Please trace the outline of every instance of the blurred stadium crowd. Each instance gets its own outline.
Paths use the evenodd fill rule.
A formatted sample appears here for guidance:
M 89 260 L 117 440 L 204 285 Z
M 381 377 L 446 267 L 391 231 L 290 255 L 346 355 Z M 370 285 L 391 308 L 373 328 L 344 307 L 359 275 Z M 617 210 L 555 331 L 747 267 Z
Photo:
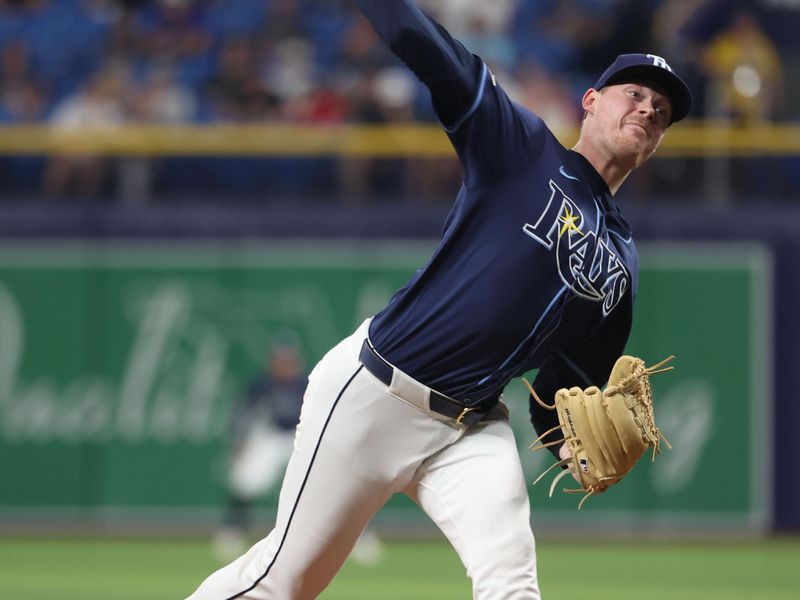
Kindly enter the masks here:
M 0 125 L 39 124 L 77 128 L 136 123 L 387 123 L 436 120 L 423 89 L 383 46 L 349 0 L 0 0 Z M 567 130 L 579 124 L 579 97 L 618 53 L 645 50 L 664 55 L 687 80 L 695 93 L 694 119 L 726 119 L 737 126 L 796 121 L 799 116 L 800 0 L 418 0 L 420 4 L 489 64 L 511 96 L 539 113 L 554 130 Z M 179 158 L 111 160 L 101 156 L 5 156 L 0 159 L 0 198 L 35 193 L 55 198 L 104 196 L 127 180 L 128 197 L 176 193 L 298 193 L 310 197 L 332 194 L 343 199 L 405 195 L 448 199 L 459 177 L 453 161 L 344 161 L 331 159 Z M 651 175 L 646 192 L 658 193 L 660 177 Z M 672 179 L 688 179 L 685 166 Z

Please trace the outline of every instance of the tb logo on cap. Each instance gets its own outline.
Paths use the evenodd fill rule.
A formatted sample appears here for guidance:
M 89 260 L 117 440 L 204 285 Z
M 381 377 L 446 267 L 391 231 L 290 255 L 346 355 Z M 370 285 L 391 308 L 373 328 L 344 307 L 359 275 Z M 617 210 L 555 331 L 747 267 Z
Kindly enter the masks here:
M 653 65 L 659 67 L 663 68 L 671 72 L 672 70 L 665 60 L 665 59 L 657 55 L 647 54 L 646 57 L 653 60 Z

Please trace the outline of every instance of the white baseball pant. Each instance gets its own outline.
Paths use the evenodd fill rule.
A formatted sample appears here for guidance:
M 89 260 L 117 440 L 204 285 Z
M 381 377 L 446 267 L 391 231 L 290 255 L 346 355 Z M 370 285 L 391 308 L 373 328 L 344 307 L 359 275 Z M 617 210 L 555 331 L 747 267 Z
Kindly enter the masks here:
M 472 582 L 474 600 L 539 600 L 534 538 L 530 523 L 529 502 L 514 435 L 502 410 L 469 429 L 427 409 L 427 388 L 396 370 L 393 385 L 386 386 L 362 366 L 358 357 L 370 320 L 331 350 L 311 372 L 292 453 L 282 485 L 275 529 L 240 558 L 210 575 L 187 600 L 301 600 L 317 598 L 338 571 L 371 518 L 395 492 L 410 496 L 442 530 L 460 557 Z

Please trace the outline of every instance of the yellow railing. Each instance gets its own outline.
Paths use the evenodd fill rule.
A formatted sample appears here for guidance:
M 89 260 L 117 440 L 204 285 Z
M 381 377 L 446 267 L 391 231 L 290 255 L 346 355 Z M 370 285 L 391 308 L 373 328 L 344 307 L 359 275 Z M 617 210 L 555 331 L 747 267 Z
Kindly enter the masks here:
M 444 134 L 438 126 L 413 124 L 388 126 L 368 125 L 303 125 L 277 123 L 273 124 L 222 125 L 127 125 L 118 127 L 75 130 L 59 130 L 41 125 L 0 127 L 0 154 L 21 155 L 101 153 L 111 155 L 174 156 L 287 156 L 310 157 L 326 155 L 388 157 L 440 157 L 453 156 L 453 150 Z M 725 123 L 698 122 L 679 124 L 669 131 L 659 151 L 658 156 L 684 156 L 693 157 L 726 156 L 800 155 L 800 125 L 766 125 L 744 128 L 733 128 Z M 577 137 L 577 130 L 555 132 L 564 145 L 571 145 Z

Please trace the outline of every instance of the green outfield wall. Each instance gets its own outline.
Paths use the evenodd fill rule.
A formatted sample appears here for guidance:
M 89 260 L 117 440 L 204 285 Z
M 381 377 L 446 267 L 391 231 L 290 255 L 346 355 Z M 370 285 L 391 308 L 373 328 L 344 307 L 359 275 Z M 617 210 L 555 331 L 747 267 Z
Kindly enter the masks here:
M 213 514 L 221 506 L 228 409 L 249 377 L 259 369 L 271 335 L 288 327 L 298 332 L 309 368 L 324 352 L 380 307 L 428 256 L 433 243 L 367 242 L 337 243 L 312 241 L 277 244 L 236 242 L 188 243 L 33 243 L 0 245 L 0 518 L 24 519 L 47 513 L 82 519 L 93 514 L 148 514 L 175 509 Z M 654 362 L 674 353 L 676 371 L 654 379 L 657 422 L 673 446 L 653 463 L 639 463 L 629 479 L 575 513 L 578 497 L 560 494 L 547 500 L 545 484 L 530 489 L 535 520 L 629 524 L 633 527 L 689 528 L 703 527 L 759 532 L 770 525 L 772 501 L 770 424 L 772 403 L 767 368 L 770 363 L 771 266 L 769 254 L 757 244 L 671 245 L 643 246 L 640 288 L 633 333 L 627 351 Z M 523 386 L 515 379 L 505 392 L 529 480 L 551 461 L 526 449 L 532 438 Z M 422 514 L 405 499 L 397 498 L 380 514 L 387 518 L 420 519 Z M 261 501 L 266 509 L 276 500 L 274 491 Z

